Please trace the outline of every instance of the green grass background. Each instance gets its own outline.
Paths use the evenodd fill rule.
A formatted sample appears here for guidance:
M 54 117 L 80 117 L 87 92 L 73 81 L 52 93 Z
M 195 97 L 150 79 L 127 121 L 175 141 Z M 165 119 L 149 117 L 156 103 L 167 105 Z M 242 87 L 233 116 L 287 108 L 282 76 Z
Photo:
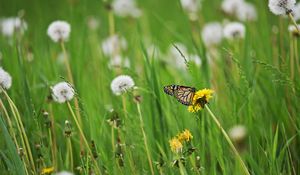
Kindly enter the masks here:
M 242 124 L 247 127 L 246 150 L 241 155 L 252 174 L 300 174 L 299 97 L 299 72 L 296 72 L 295 80 L 290 80 L 290 38 L 287 28 L 289 20 L 275 16 L 269 12 L 266 0 L 253 0 L 258 12 L 258 21 L 246 23 L 246 38 L 238 43 L 224 41 L 218 48 L 221 57 L 216 64 L 216 74 L 212 76 L 200 34 L 204 23 L 212 21 L 222 22 L 225 18 L 220 9 L 221 0 L 203 0 L 201 15 L 202 23 L 191 23 L 181 8 L 179 1 L 144 0 L 137 3 L 143 12 L 141 19 L 115 18 L 115 31 L 128 40 L 128 49 L 123 54 L 130 58 L 131 67 L 122 69 L 122 73 L 132 76 L 137 86 L 146 90 L 138 92 L 142 97 L 142 111 L 149 147 L 153 161 L 158 161 L 162 158 L 165 163 L 161 170 L 166 174 L 179 174 L 178 168 L 170 166 L 174 156 L 169 147 L 169 140 L 179 132 L 188 128 L 194 136 L 192 143 L 197 149 L 189 161 L 194 162 L 196 156 L 200 156 L 202 169 L 200 174 L 243 174 L 224 138 L 205 110 L 196 115 L 189 113 L 185 107 L 163 92 L 163 85 L 174 84 L 193 86 L 199 89 L 212 87 L 211 82 L 215 82 L 217 88 L 213 99 L 209 105 L 226 130 L 237 124 Z M 48 0 L 13 0 L 9 1 L 0 0 L 0 17 L 16 16 L 19 10 L 25 10 L 24 18 L 28 23 L 28 28 L 21 43 L 21 55 L 17 51 L 16 41 L 9 42 L 5 37 L 0 36 L 0 50 L 2 54 L 1 66 L 13 76 L 13 86 L 8 92 L 20 111 L 35 158 L 38 158 L 34 147 L 38 143 L 42 145 L 42 153 L 46 167 L 52 166 L 49 140 L 41 110 L 49 110 L 49 104 L 46 99 L 49 94 L 49 87 L 62 80 L 66 73 L 63 65 L 57 64 L 56 57 L 61 51 L 59 44 L 53 43 L 46 34 L 48 25 L 53 21 L 59 19 L 69 21 L 72 29 L 66 48 L 69 55 L 84 124 L 83 129 L 89 140 L 94 139 L 99 155 L 100 166 L 105 166 L 109 174 L 132 174 L 129 165 L 129 161 L 133 162 L 137 174 L 150 174 L 142 137 L 136 105 L 130 95 L 126 95 L 128 117 L 122 130 L 126 137 L 126 146 L 133 158 L 129 160 L 129 154 L 125 152 L 125 165 L 120 172 L 117 168 L 111 143 L 111 128 L 106 121 L 110 116 L 106 106 L 111 105 L 123 120 L 124 116 L 121 97 L 113 95 L 109 85 L 118 72 L 107 68 L 108 60 L 102 53 L 100 44 L 109 34 L 108 13 L 102 1 L 86 0 Z M 157 59 L 153 59 L 151 53 L 146 54 L 144 49 L 149 41 L 157 44 L 164 53 L 172 42 L 182 42 L 188 47 L 189 51 L 199 54 L 203 63 L 200 68 L 192 66 L 189 71 L 180 71 L 160 60 L 166 59 L 163 54 L 159 54 Z M 0 169 L 3 174 L 23 174 L 24 170 L 15 171 L 10 167 L 22 167 L 6 129 L 6 123 L 1 119 Z M 63 132 L 65 119 L 71 119 L 66 104 L 53 104 L 59 161 L 58 170 L 68 170 L 65 165 L 66 141 Z M 72 141 L 74 147 L 75 167 L 81 165 L 79 154 L 79 134 L 74 123 Z M 87 21 L 88 16 L 95 16 L 100 22 L 100 27 L 95 31 L 88 30 Z M 35 59 L 31 62 L 25 61 L 28 51 L 33 53 Z M 186 168 L 188 174 L 196 174 L 191 168 L 191 163 L 187 163 Z M 228 59 L 237 70 L 233 75 L 228 64 Z M 228 52 L 233 53 L 234 62 L 229 56 Z M 274 27 L 279 31 L 274 34 Z M 155 173 L 160 173 L 155 166 Z M 231 21 L 236 19 L 228 17 Z

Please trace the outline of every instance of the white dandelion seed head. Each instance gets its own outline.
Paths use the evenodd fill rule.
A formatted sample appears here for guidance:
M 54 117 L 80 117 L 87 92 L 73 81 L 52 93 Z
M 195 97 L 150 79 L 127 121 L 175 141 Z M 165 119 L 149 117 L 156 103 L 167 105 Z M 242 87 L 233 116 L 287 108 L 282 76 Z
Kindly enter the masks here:
M 257 12 L 255 6 L 253 4 L 245 2 L 244 2 L 238 7 L 240 8 L 237 8 L 236 14 L 237 18 L 241 21 L 255 21 L 257 18 Z
M 140 9 L 137 6 L 134 0 L 114 0 L 112 4 L 112 8 L 115 14 L 120 17 L 131 17 L 136 18 L 140 17 L 142 13 Z
M 123 58 L 121 55 L 117 55 L 113 57 L 109 60 L 108 67 L 111 69 L 117 67 L 122 67 L 129 68 L 130 66 L 130 62 L 128 57 Z
M 223 29 L 221 24 L 217 22 L 212 22 L 207 24 L 203 27 L 201 35 L 202 37 L 202 39 L 205 45 L 205 46 L 209 47 L 217 45 L 222 41 L 223 35 Z
M 228 132 L 229 136 L 232 140 L 236 142 L 244 140 L 247 135 L 247 130 L 245 126 L 243 125 L 236 125 L 232 127 Z
M 57 175 L 75 175 L 73 173 L 66 171 L 61 171 L 57 173 L 55 174 Z
M 223 1 L 221 5 L 222 10 L 227 14 L 231 15 L 235 15 L 236 14 L 238 9 L 244 2 L 243 0 L 223 0 Z
M 192 20 L 193 21 L 198 19 L 198 14 L 197 14 L 200 8 L 200 5 L 198 0 L 180 0 L 183 10 L 189 15 L 190 20 Z
M 116 95 L 120 95 L 128 91 L 129 90 L 131 90 L 134 86 L 135 85 L 133 80 L 130 76 L 126 75 L 120 75 L 113 79 L 113 81 L 111 83 L 111 88 L 112 92 Z
M 52 87 L 52 97 L 54 101 L 60 103 L 64 103 L 64 102 L 72 100 L 75 94 L 75 92 L 73 88 L 69 83 L 65 82 L 62 82 L 58 83 Z
M 9 73 L 5 71 L 1 66 L 0 68 L 0 85 L 2 88 L 7 90 L 11 87 L 12 83 L 12 78 Z M 1 89 L 0 91 L 1 93 Z
M 224 37 L 230 40 L 237 39 L 241 39 L 245 37 L 245 31 L 246 33 L 245 29 L 246 31 L 244 24 L 237 22 L 233 22 L 226 24 L 223 31 Z
M 180 51 L 180 52 L 172 45 L 169 46 L 168 52 L 168 56 L 170 64 L 175 66 L 177 68 L 182 70 L 186 68 L 185 60 L 184 59 L 181 54 L 181 53 L 185 56 L 186 60 L 188 56 L 188 51 L 186 47 L 186 46 L 181 43 L 174 43 L 174 44 Z
M 13 36 L 15 32 L 20 32 L 22 35 L 27 29 L 27 23 L 25 21 L 18 17 L 8 17 L 10 18 L 6 18 L 2 20 L 1 21 L 1 31 L 3 35 L 9 37 Z
M 47 33 L 48 35 L 54 42 L 67 41 L 69 37 L 71 31 L 71 27 L 69 23 L 65 21 L 62 21 L 58 20 L 53 22 L 48 26 Z
M 276 15 L 284 15 L 289 12 L 294 8 L 296 1 L 297 0 L 269 0 L 269 4 L 268 5 L 271 12 Z
M 103 41 L 101 47 L 102 45 L 103 54 L 106 56 L 112 56 L 115 54 L 113 53 L 118 53 L 122 51 L 127 49 L 127 42 L 125 38 L 118 35 L 114 35 L 107 38 Z
M 300 20 L 300 3 L 297 3 L 293 9 L 293 13 L 292 11 L 295 21 L 296 21 Z
M 300 35 L 300 33 L 298 33 L 298 31 L 299 29 L 300 31 L 300 24 L 298 24 L 297 27 L 297 28 L 295 26 L 296 25 L 289 25 L 288 28 L 289 32 L 293 34 Z M 298 30 L 296 29 L 299 28 L 298 29 Z

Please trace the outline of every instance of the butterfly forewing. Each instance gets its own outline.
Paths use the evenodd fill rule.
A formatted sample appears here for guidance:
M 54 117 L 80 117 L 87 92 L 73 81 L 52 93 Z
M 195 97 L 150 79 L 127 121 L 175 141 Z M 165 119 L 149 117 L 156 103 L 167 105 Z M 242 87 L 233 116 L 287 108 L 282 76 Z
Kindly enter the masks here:
M 165 86 L 164 89 L 165 93 L 166 93 L 173 96 L 181 103 L 188 106 L 191 105 L 196 89 L 192 87 L 176 85 L 168 85 L 170 86 Z

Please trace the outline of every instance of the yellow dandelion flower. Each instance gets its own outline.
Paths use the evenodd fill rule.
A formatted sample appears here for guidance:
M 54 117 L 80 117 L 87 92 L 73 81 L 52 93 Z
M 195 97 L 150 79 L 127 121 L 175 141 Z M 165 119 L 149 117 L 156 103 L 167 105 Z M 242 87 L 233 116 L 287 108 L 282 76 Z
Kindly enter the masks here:
M 169 140 L 170 147 L 173 152 L 176 153 L 180 152 L 181 151 L 183 146 L 181 142 L 176 138 L 171 138 L 173 139 Z
M 204 108 L 204 105 L 208 103 L 208 101 L 212 98 L 212 94 L 214 91 L 210 89 L 205 89 L 207 88 L 200 90 L 196 92 L 194 96 L 192 101 L 192 105 L 188 107 L 188 111 L 191 112 L 195 113 L 196 112 Z
M 54 171 L 54 167 L 50 167 L 46 168 L 43 168 L 41 172 L 41 174 L 49 174 L 53 172 Z
M 189 142 L 193 137 L 191 133 L 188 129 L 185 129 L 182 133 L 178 134 L 178 137 L 177 135 L 178 140 L 182 143 L 185 141 Z

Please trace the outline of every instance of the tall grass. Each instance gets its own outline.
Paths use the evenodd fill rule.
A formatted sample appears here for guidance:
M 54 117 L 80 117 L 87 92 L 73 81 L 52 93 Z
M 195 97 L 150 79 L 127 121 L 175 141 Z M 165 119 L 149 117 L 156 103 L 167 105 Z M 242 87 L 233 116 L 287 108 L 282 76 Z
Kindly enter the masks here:
M 106 2 L 98 1 L 59 1 L 21 0 L 5 1 L 1 0 L 0 5 L 0 16 L 15 16 L 22 8 L 25 12 L 24 18 L 28 23 L 28 30 L 21 39 L 15 38 L 9 39 L 0 35 L 0 51 L 2 55 L 0 65 L 13 76 L 13 86 L 7 92 L 11 101 L 1 92 L 0 135 L 3 139 L 0 143 L 0 169 L 2 174 L 39 174 L 44 168 L 55 167 L 55 172 L 66 170 L 79 174 L 88 174 L 92 171 L 99 174 L 239 174 L 244 172 L 219 128 L 210 117 L 206 109 L 197 114 L 189 113 L 185 106 L 163 92 L 163 86 L 171 84 L 185 85 L 200 88 L 215 88 L 214 98 L 207 104 L 217 117 L 225 131 L 237 124 L 243 124 L 247 129 L 247 136 L 244 142 L 245 147 L 239 154 L 251 174 L 300 174 L 300 137 L 299 133 L 300 121 L 299 115 L 300 73 L 298 53 L 300 49 L 298 44 L 299 38 L 292 38 L 287 31 L 288 19 L 276 17 L 269 12 L 266 1 L 257 0 L 251 1 L 257 6 L 258 20 L 254 22 L 246 22 L 246 38 L 238 43 L 225 41 L 216 49 L 220 55 L 214 64 L 214 71 L 209 62 L 206 49 L 202 42 L 200 32 L 206 22 L 224 20 L 224 15 L 219 9 L 221 0 L 204 0 L 201 12 L 201 20 L 192 24 L 182 10 L 179 2 L 151 0 L 137 1 L 143 11 L 142 17 L 138 19 L 115 17 L 107 8 Z M 57 57 L 61 51 L 60 45 L 52 42 L 46 35 L 47 26 L 56 19 L 62 19 L 70 22 L 72 29 L 70 39 L 64 46 L 68 56 L 76 91 L 77 107 L 72 101 L 66 106 L 49 101 L 50 87 L 59 81 L 68 80 L 66 67 L 58 61 Z M 128 42 L 128 49 L 122 53 L 130 58 L 131 68 L 122 67 L 116 69 L 107 67 L 109 60 L 101 51 L 101 42 L 108 36 L 115 33 L 124 36 Z M 188 70 L 176 69 L 165 54 L 169 45 L 176 42 L 184 43 L 190 52 L 198 54 L 202 60 L 201 68 L 191 63 Z M 185 158 L 184 169 L 174 166 L 175 155 L 169 147 L 169 140 L 183 129 L 189 129 L 193 135 L 191 143 L 195 148 L 194 152 Z M 15 133 L 18 146 L 22 147 L 22 134 L 18 130 L 13 111 L 9 105 L 13 101 L 20 116 L 32 155 L 36 172 L 32 171 L 25 156 L 20 156 L 7 120 L 6 115 L 12 120 L 12 129 Z M 128 93 L 117 97 L 111 92 L 110 83 L 118 74 L 127 74 L 133 78 L 137 87 L 134 94 Z M 88 29 L 87 18 L 93 15 L 101 24 L 97 30 Z M 163 53 L 150 53 L 147 49 L 149 42 L 157 44 Z M 70 121 L 72 135 L 68 138 L 64 135 L 66 119 Z M 117 116 L 120 126 L 112 127 L 107 121 Z M 42 111 L 47 111 L 53 126 L 49 128 Z M 72 118 L 80 114 L 82 125 Z M 34 59 L 28 62 L 28 53 L 33 53 Z M 81 151 L 81 146 L 87 150 L 84 155 Z M 141 97 L 138 103 L 133 99 Z M 79 113 L 72 112 L 79 107 Z

